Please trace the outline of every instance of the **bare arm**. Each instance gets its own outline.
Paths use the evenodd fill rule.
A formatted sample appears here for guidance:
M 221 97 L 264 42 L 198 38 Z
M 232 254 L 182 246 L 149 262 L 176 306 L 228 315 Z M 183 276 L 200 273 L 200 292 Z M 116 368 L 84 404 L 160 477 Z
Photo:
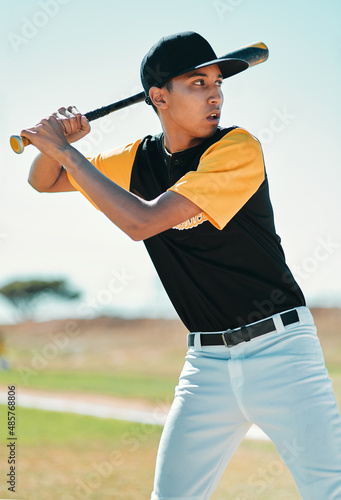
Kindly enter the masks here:
M 56 159 L 52 157 L 48 149 L 45 153 L 41 153 L 36 157 L 31 166 L 28 179 L 29 184 L 35 189 L 40 192 L 58 192 L 75 191 L 75 189 L 69 181 L 67 176 L 66 171 Z M 90 131 L 89 125 L 85 117 L 81 115 L 75 107 L 71 106 L 68 108 L 60 108 L 57 113 L 53 114 L 62 125 L 65 137 L 68 143 L 72 143 L 78 140 Z
M 65 169 L 55 160 L 49 156 L 40 153 L 33 162 L 29 174 L 28 181 L 31 186 L 39 192 L 58 192 L 75 191 L 75 189 L 69 181 L 67 177 Z
M 117 226 L 133 239 L 137 241 L 146 239 L 185 221 L 201 212 L 200 208 L 192 202 L 179 194 L 168 191 L 151 201 L 147 201 L 122 188 L 113 182 L 96 169 L 83 155 L 69 144 L 65 137 L 63 128 L 60 122 L 54 115 L 41 121 L 36 127 L 22 131 L 22 135 L 26 136 L 43 154 L 47 155 L 57 163 L 49 164 L 52 169 L 59 165 L 63 165 L 64 169 L 70 173 L 75 180 L 84 190 L 101 211 Z M 54 190 L 60 181 L 60 188 L 65 181 L 56 179 L 53 185 L 49 187 L 48 191 Z M 60 178 L 67 175 L 62 171 Z

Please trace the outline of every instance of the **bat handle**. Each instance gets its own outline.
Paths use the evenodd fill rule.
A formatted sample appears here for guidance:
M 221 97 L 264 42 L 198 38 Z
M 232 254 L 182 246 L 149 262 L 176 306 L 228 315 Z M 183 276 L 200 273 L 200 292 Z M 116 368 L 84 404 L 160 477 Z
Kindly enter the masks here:
M 19 154 L 23 153 L 24 149 L 27 145 L 31 144 L 30 140 L 23 136 L 13 135 L 10 138 L 10 144 L 12 149 L 15 153 Z

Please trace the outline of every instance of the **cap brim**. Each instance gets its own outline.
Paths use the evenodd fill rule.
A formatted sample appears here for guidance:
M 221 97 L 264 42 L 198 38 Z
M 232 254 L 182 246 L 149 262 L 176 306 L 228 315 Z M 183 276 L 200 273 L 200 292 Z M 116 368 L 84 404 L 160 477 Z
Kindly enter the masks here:
M 241 72 L 245 70 L 249 67 L 249 63 L 245 60 L 234 58 L 219 58 L 188 68 L 176 74 L 173 74 L 167 78 L 165 78 L 157 84 L 159 88 L 163 86 L 168 81 L 178 76 L 180 76 L 196 69 L 202 68 L 211 65 L 218 64 L 224 79 L 232 76 Z M 149 94 L 149 89 L 148 92 L 145 88 L 146 101 L 148 104 Z
M 232 76 L 241 72 L 245 70 L 249 67 L 249 63 L 245 60 L 233 58 L 218 58 L 190 69 L 187 71 L 191 71 L 193 69 L 197 69 L 211 65 L 216 64 L 218 65 L 222 73 L 224 79 Z
M 191 71 L 215 64 L 218 64 L 221 71 L 224 79 L 232 76 L 241 72 L 245 70 L 249 67 L 249 63 L 245 60 L 234 58 L 219 58 L 188 68 L 176 74 L 172 74 L 169 78 L 165 78 L 158 86 L 162 86 L 169 80 L 187 73 Z

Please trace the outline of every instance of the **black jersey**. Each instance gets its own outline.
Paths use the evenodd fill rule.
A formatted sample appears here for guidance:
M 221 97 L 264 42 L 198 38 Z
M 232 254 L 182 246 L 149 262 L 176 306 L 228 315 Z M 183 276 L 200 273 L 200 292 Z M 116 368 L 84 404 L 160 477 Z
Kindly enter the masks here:
M 175 191 L 189 199 L 199 206 L 202 212 L 195 217 L 144 241 L 146 247 L 166 291 L 179 316 L 189 331 L 219 331 L 244 325 L 264 318 L 287 309 L 305 305 L 303 294 L 287 266 L 280 239 L 275 230 L 273 213 L 262 152 L 259 142 L 243 129 L 233 127 L 229 129 L 218 129 L 214 135 L 197 146 L 172 155 L 168 154 L 163 145 L 163 134 L 148 136 L 135 143 L 91 159 L 92 163 L 103 173 L 126 189 L 147 200 L 154 199 L 167 190 Z M 69 175 L 70 182 L 85 194 Z

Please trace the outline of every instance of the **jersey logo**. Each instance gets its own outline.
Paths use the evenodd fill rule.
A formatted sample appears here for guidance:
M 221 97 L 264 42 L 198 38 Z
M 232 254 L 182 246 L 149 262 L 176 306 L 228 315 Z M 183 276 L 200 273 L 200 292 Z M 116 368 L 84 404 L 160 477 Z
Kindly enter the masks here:
M 208 220 L 207 216 L 203 213 L 198 214 L 198 215 L 191 218 L 184 222 L 173 227 L 172 229 L 182 230 L 187 229 L 191 229 L 196 227 L 204 222 Z

